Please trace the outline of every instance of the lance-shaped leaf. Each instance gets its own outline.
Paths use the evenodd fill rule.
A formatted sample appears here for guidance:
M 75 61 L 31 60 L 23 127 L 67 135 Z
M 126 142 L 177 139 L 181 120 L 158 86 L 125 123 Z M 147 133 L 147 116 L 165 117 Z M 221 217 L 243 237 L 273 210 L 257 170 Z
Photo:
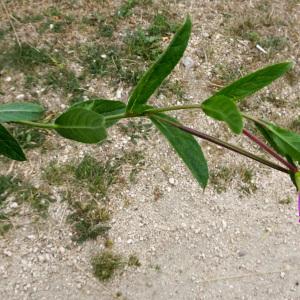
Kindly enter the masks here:
M 289 160 L 292 159 L 292 160 L 300 162 L 300 135 L 296 133 L 283 128 L 277 126 L 270 123 L 264 122 L 264 126 L 261 124 L 256 124 L 257 127 L 267 140 L 274 149 L 280 154 L 284 156 Z
M 283 63 L 275 64 L 259 70 L 244 77 L 236 81 L 217 92 L 214 96 L 217 95 L 224 95 L 236 101 L 241 100 L 246 97 L 251 95 L 261 89 L 268 85 L 272 82 L 280 77 L 292 68 L 292 63 L 288 62 Z
M 57 126 L 56 131 L 62 136 L 66 138 L 84 143 L 97 143 L 105 139 L 107 135 L 104 122 L 104 117 L 101 115 L 95 112 L 80 108 L 73 108 L 75 109 L 69 110 L 61 115 L 54 121 Z
M 170 122 L 178 122 L 177 120 L 168 116 L 164 114 L 157 114 L 158 118 L 154 115 L 150 117 L 152 121 L 161 133 L 163 134 L 186 165 L 200 185 L 204 188 L 206 187 L 208 179 L 208 170 L 207 163 L 200 146 L 192 135 L 181 130 L 173 126 L 168 123 L 162 121 L 159 119 L 164 119 Z
M 187 17 L 184 24 L 182 26 L 176 33 L 168 47 L 164 52 L 158 59 L 142 77 L 139 81 L 137 85 L 131 93 L 127 107 L 127 112 L 136 112 L 141 105 L 146 104 L 149 98 L 171 72 L 177 64 L 182 56 L 187 46 L 188 42 L 191 32 L 191 21 L 189 17 Z
M 25 155 L 22 149 L 18 143 L 15 139 L 7 130 L 7 129 L 0 124 L 0 154 L 1 154 L 11 159 L 19 161 L 25 161 L 26 159 Z
M 37 120 L 41 118 L 44 111 L 43 106 L 42 108 L 39 104 L 31 103 L 10 103 L 6 104 L 1 104 L 0 107 L 0 123 L 6 122 L 25 121 L 32 121 Z
M 125 112 L 126 105 L 123 102 L 119 101 L 110 100 L 102 99 L 93 99 L 91 100 L 90 100 L 78 103 L 77 103 L 69 108 L 71 109 L 78 108 L 82 108 L 88 110 L 93 111 L 104 116 L 105 117 L 117 115 Z M 111 126 L 117 122 L 119 120 L 109 120 L 105 121 L 105 123 L 106 128 L 107 128 Z
M 230 128 L 233 132 L 238 134 L 242 132 L 243 126 L 243 122 L 241 114 L 237 106 L 234 101 L 227 97 L 223 95 L 218 95 L 220 96 L 215 96 L 210 98 L 203 102 L 201 106 L 204 112 L 209 116 L 217 120 L 223 121 L 227 123 Z

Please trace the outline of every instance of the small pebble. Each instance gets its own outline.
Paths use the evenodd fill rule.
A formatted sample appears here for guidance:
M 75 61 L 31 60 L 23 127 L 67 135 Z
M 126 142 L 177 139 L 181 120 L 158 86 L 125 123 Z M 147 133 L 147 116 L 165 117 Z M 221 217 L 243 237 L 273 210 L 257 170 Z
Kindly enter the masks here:
M 9 257 L 13 256 L 12 255 L 12 252 L 6 249 L 5 248 L 3 252 L 4 254 L 5 255 Z
M 14 208 L 13 209 L 18 207 L 18 203 L 14 202 L 13 201 L 10 205 L 10 208 Z
M 24 94 L 20 94 L 16 96 L 16 99 L 19 100 L 24 100 L 25 96 Z
M 195 65 L 195 63 L 192 58 L 188 57 L 184 57 L 182 60 L 182 62 L 185 68 L 190 69 Z
M 175 179 L 173 178 L 169 178 L 169 182 L 171 185 L 175 185 Z

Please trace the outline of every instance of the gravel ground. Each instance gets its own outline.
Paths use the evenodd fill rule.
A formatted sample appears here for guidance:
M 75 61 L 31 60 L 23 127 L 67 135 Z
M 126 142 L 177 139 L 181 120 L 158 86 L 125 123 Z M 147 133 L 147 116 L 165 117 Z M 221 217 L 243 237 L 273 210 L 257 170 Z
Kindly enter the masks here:
M 15 174 L 30 181 L 34 186 L 47 188 L 56 201 L 50 205 L 47 219 L 40 219 L 27 207 L 22 206 L 13 218 L 13 227 L 0 241 L 0 290 L 3 299 L 130 299 L 172 299 L 176 300 L 209 299 L 300 299 L 300 264 L 299 227 L 296 208 L 296 192 L 287 176 L 207 143 L 200 141 L 207 158 L 210 170 L 216 177 L 203 192 L 158 132 L 152 130 L 147 140 L 140 138 L 134 144 L 130 137 L 122 136 L 119 129 L 111 128 L 109 142 L 99 146 L 80 145 L 49 134 L 46 141 L 46 151 L 39 148 L 27 152 L 29 162 L 11 164 L 4 160 L 2 174 Z M 300 59 L 299 44 L 300 6 L 299 1 L 277 1 L 163 1 L 163 5 L 176 12 L 181 19 L 189 12 L 193 21 L 193 34 L 184 58 L 172 76 L 183 84 L 188 103 L 195 103 L 206 98 L 217 86 L 225 84 L 224 79 L 216 75 L 218 68 L 221 64 L 237 67 L 243 73 L 276 61 L 294 60 L 295 64 L 293 85 L 285 77 L 246 102 L 244 110 L 288 126 L 299 116 L 299 67 Z M 116 157 L 129 150 L 143 151 L 145 164 L 140 169 L 134 184 L 115 184 L 109 191 L 109 207 L 113 213 L 109 235 L 113 243 L 113 250 L 125 257 L 136 253 L 142 266 L 136 268 L 126 267 L 106 283 L 99 282 L 93 275 L 90 261 L 92 256 L 105 249 L 103 237 L 78 245 L 72 241 L 72 231 L 66 219 L 70 208 L 62 197 L 62 192 L 73 187 L 67 183 L 60 186 L 47 185 L 40 171 L 51 161 L 63 163 L 82 158 L 86 153 L 99 158 L 112 156 Z M 253 152 L 259 151 L 243 137 L 231 135 L 223 125 L 215 122 L 196 112 L 180 112 L 176 113 L 183 123 L 240 145 Z M 240 21 L 252 16 L 257 22 L 255 29 L 263 36 L 284 36 L 288 42 L 282 49 L 268 48 L 268 55 L 264 53 L 245 37 L 233 35 L 232 31 Z M 3 102 L 11 101 L 24 92 L 18 83 L 22 78 L 22 74 L 3 71 L 0 78 L 0 87 L 4 91 Z M 121 96 L 125 100 L 130 90 L 127 86 L 110 87 L 105 80 L 98 79 L 90 82 L 90 89 L 101 90 L 102 96 L 109 97 Z M 52 111 L 62 110 L 67 104 L 56 95 L 49 93 L 41 97 L 41 102 Z M 28 6 L 28 11 L 41 10 L 33 7 L 34 2 L 16 4 L 6 1 L 10 11 L 16 12 Z M 96 6 L 92 1 L 76 1 L 79 14 Z M 120 5 L 120 1 L 112 1 L 105 6 L 105 11 L 113 10 Z M 143 15 L 138 11 L 130 18 L 137 23 L 143 23 Z M 252 175 L 248 181 L 241 180 L 243 170 L 250 170 Z M 160 104 L 169 101 L 162 95 L 152 103 Z M 224 167 L 235 172 L 221 176 Z M 56 2 L 41 1 L 40 5 L 55 5 Z M 10 210 L 15 208 L 15 199 L 10 199 Z M 283 199 L 292 199 L 292 203 L 282 204 Z M 98 9 L 102 9 L 103 4 L 96 4 Z M 23 26 L 17 26 L 20 32 Z M 77 33 L 71 32 L 72 38 Z

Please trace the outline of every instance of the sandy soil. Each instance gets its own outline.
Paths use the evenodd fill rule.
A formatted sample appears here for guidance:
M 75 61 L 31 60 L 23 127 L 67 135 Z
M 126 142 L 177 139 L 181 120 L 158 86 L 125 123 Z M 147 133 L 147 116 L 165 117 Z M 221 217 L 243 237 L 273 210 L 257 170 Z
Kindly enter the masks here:
M 140 171 L 136 183 L 113 187 L 109 192 L 110 208 L 113 212 L 109 234 L 114 243 L 113 250 L 127 257 L 135 252 L 142 265 L 138 268 L 126 268 L 106 283 L 101 283 L 93 276 L 90 260 L 93 255 L 105 248 L 103 238 L 78 245 L 72 242 L 70 226 L 66 221 L 68 209 L 66 202 L 61 199 L 60 194 L 64 187 L 50 186 L 51 193 L 55 195 L 57 201 L 50 205 L 49 218 L 36 222 L 28 207 L 23 209 L 14 218 L 14 228 L 0 239 L 0 289 L 2 299 L 113 299 L 143 300 L 158 299 L 190 300 L 195 299 L 300 299 L 300 248 L 298 235 L 300 231 L 296 207 L 296 192 L 287 176 L 222 149 L 201 141 L 211 172 L 217 175 L 224 166 L 236 171 L 227 178 L 221 178 L 222 191 L 218 192 L 216 184 L 210 183 L 205 191 L 200 188 L 158 132 L 154 131 L 147 141 L 139 138 L 136 145 L 116 129 L 110 129 L 110 143 L 99 146 L 83 146 L 49 135 L 46 144 L 52 146 L 42 155 L 39 148 L 28 152 L 29 161 L 25 164 L 4 162 L 5 169 L 1 173 L 9 172 L 23 176 L 36 186 L 46 185 L 39 171 L 52 160 L 62 162 L 81 157 L 88 153 L 100 158 L 109 155 L 117 156 L 129 149 L 142 150 L 145 154 L 145 164 Z M 300 6 L 299 1 L 167 1 L 164 5 L 177 12 L 181 19 L 189 12 L 193 21 L 193 34 L 185 56 L 194 61 L 192 66 L 178 65 L 173 76 L 183 83 L 189 103 L 195 103 L 210 95 L 215 86 L 225 84 L 216 73 L 217 66 L 223 64 L 240 68 L 244 72 L 277 61 L 293 60 L 296 64 L 294 74 L 298 74 L 300 59 L 299 44 Z M 247 101 L 245 109 L 255 115 L 271 119 L 288 127 L 299 115 L 299 76 L 291 86 L 286 77 Z M 231 29 L 243 19 L 253 16 L 258 20 L 256 30 L 263 36 L 284 36 L 288 42 L 281 50 L 270 49 L 268 54 L 264 54 L 249 41 L 232 33 Z M 209 120 L 202 114 L 194 112 L 175 113 L 184 123 L 223 138 L 232 143 L 241 145 L 250 151 L 259 151 L 244 138 L 230 135 L 223 125 Z M 0 79 L 3 90 L 12 92 L 3 97 L 3 101 L 11 101 L 22 91 L 20 86 L 5 82 L 6 72 Z M 50 109 L 59 110 L 64 102 L 48 94 L 40 99 Z M 94 87 L 105 86 L 102 96 L 113 97 L 118 88 L 110 88 L 105 81 L 97 80 Z M 93 7 L 92 1 L 77 1 L 80 13 Z M 240 175 L 243 169 L 252 170 L 251 182 L 243 182 Z M 137 23 L 143 23 L 143 15 L 137 12 L 131 18 Z M 15 4 L 7 2 L 11 12 L 26 4 Z M 114 10 L 121 3 L 114 1 L 108 9 Z M 277 98 L 263 102 L 266 96 L 275 94 Z M 172 103 L 162 96 L 156 103 Z M 282 199 L 293 198 L 290 204 L 281 204 Z M 122 98 L 126 99 L 129 89 L 124 87 Z M 271 25 L 262 25 L 269 17 Z M 262 6 L 267 4 L 267 13 Z M 33 11 L 41 8 L 30 7 Z

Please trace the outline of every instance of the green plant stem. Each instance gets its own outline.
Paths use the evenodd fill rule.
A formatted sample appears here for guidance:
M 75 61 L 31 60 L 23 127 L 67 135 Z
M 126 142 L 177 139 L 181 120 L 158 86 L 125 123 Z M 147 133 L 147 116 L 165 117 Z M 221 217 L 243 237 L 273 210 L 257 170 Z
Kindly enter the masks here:
M 173 111 L 179 110 L 196 109 L 201 109 L 201 104 L 195 104 L 193 105 L 188 105 L 172 106 L 168 107 L 158 108 L 149 109 L 144 112 L 145 113 L 149 114 L 149 113 L 153 114 L 162 112 Z
M 33 127 L 49 129 L 55 129 L 60 127 L 61 126 L 51 123 L 40 123 L 28 121 L 19 121 L 17 122 L 13 122 L 15 123 L 23 125 L 25 125 Z
M 236 146 L 230 144 L 219 139 L 198 131 L 177 123 L 169 121 L 166 120 L 157 116 L 155 118 L 159 119 L 161 121 L 169 124 L 191 134 L 221 146 L 235 152 L 252 159 L 270 167 L 284 173 L 291 174 L 290 170 L 284 168 L 272 162 L 255 155 Z
M 244 113 L 242 113 L 242 116 L 247 119 L 264 127 L 265 127 L 265 123 L 262 121 L 258 119 L 256 119 L 256 118 Z
M 130 115 L 126 113 L 121 113 L 123 114 L 118 114 L 105 117 L 105 120 L 115 120 L 125 118 L 139 117 L 142 115 Z

